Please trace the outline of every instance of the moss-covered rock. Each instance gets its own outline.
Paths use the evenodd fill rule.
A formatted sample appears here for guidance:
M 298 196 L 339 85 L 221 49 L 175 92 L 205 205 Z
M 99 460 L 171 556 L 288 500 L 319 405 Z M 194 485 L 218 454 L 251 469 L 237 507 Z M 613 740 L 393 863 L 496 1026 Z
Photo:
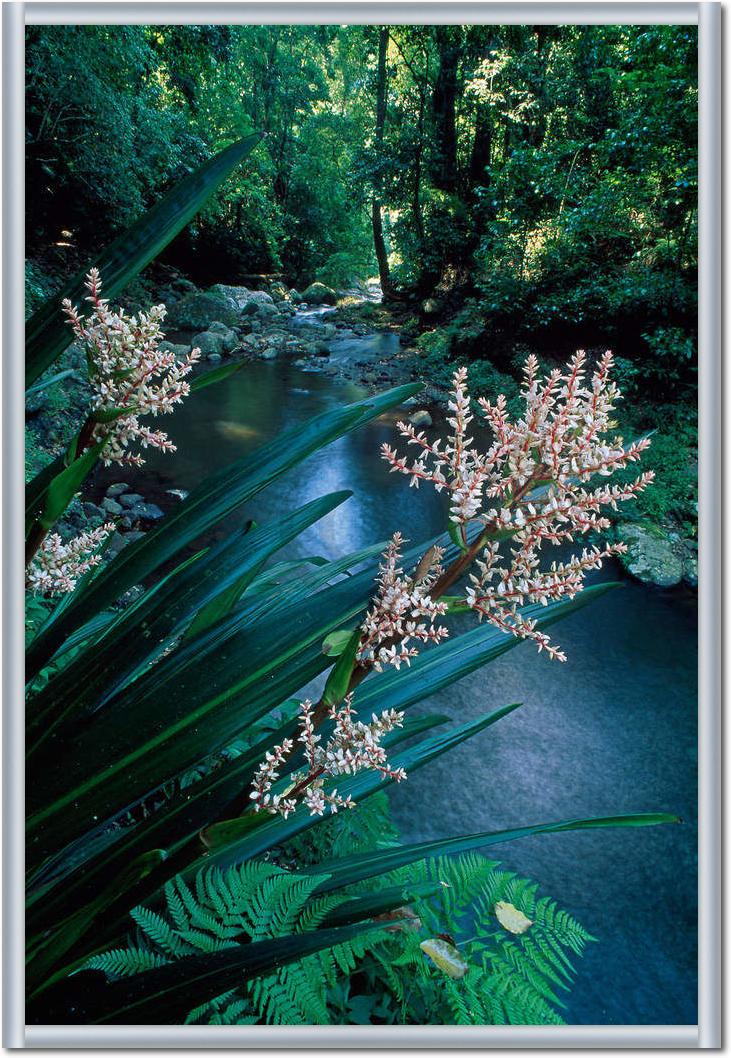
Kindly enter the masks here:
M 212 322 L 217 321 L 228 327 L 236 326 L 240 316 L 229 299 L 220 293 L 198 291 L 187 295 L 170 307 L 165 325 L 170 330 L 198 332 L 207 330 Z
M 628 552 L 622 559 L 626 569 L 641 582 L 667 588 L 676 586 L 681 583 L 684 573 L 683 559 L 665 532 L 658 527 L 644 523 L 620 523 L 617 527 L 617 535 L 627 544 Z
M 319 282 L 314 282 L 307 287 L 302 293 L 302 297 L 305 302 L 309 304 L 316 305 L 326 304 L 331 305 L 335 305 L 337 301 L 337 296 L 336 292 L 324 284 Z

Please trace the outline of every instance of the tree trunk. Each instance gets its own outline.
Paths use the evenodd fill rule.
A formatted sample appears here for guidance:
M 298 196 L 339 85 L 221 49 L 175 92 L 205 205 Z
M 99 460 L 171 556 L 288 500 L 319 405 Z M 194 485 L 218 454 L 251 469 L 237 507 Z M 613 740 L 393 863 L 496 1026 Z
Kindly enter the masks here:
M 390 293 L 391 288 L 388 258 L 383 231 L 381 208 L 382 180 L 379 173 L 374 182 L 374 195 L 372 203 L 372 225 L 375 255 L 377 259 L 381 286 L 384 298 Z M 376 154 L 380 163 L 382 157 L 386 110 L 386 57 L 388 38 L 388 27 L 380 27 L 376 89 L 376 110 L 375 143 Z
M 438 151 L 436 171 L 434 175 L 435 186 L 444 191 L 453 192 L 457 190 L 457 144 L 455 111 L 457 92 L 457 73 L 460 54 L 460 42 L 451 26 L 436 26 L 436 40 L 440 61 L 439 71 L 433 92 L 432 105 Z

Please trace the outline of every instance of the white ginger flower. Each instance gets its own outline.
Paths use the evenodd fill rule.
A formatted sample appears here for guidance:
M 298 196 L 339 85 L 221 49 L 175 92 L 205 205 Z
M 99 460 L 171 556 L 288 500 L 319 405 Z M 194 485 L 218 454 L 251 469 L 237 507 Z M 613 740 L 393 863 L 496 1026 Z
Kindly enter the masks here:
M 64 543 L 59 533 L 53 533 L 45 538 L 26 572 L 26 585 L 35 592 L 51 595 L 72 592 L 75 588 L 79 579 L 91 569 L 100 563 L 101 555 L 94 553 L 114 529 L 113 523 L 107 523 L 93 530 L 79 535 Z
M 106 466 L 112 463 L 140 465 L 145 462 L 140 454 L 129 451 L 130 444 L 174 452 L 175 447 L 166 434 L 140 423 L 140 416 L 168 414 L 190 393 L 190 385 L 185 379 L 200 358 L 200 349 L 195 349 L 180 361 L 170 350 L 160 350 L 159 345 L 164 336 L 160 326 L 167 312 L 164 304 L 130 317 L 121 310 L 113 311 L 101 296 L 101 280 L 97 269 L 91 269 L 86 280 L 92 311 L 88 318 L 81 315 L 68 299 L 63 300 L 63 308 L 76 338 L 86 350 L 90 382 L 93 390 L 92 414 L 101 420 L 95 423 L 90 439 L 91 443 L 106 441 L 101 457 Z M 114 415 L 121 409 L 129 409 L 128 413 L 103 421 L 105 413 Z
M 403 768 L 391 768 L 382 740 L 386 734 L 403 725 L 403 714 L 389 709 L 379 716 L 373 714 L 369 724 L 358 720 L 352 705 L 352 696 L 348 696 L 341 706 L 333 706 L 328 713 L 335 726 L 326 743 L 321 746 L 321 736 L 315 732 L 314 707 L 308 699 L 300 704 L 300 730 L 296 740 L 287 739 L 267 753 L 256 773 L 250 798 L 254 803 L 254 810 L 287 816 L 301 803 L 314 815 L 323 815 L 327 807 L 333 815 L 340 809 L 349 809 L 356 806 L 350 795 L 343 797 L 334 789 L 325 789 L 325 780 L 340 775 L 351 775 L 363 770 L 376 770 L 385 778 L 401 781 L 407 776 Z M 289 787 L 281 793 L 271 793 L 272 785 L 279 779 L 281 767 L 291 755 L 297 742 L 303 746 L 307 770 L 294 772 L 290 777 Z
M 447 628 L 434 625 L 436 618 L 447 613 L 447 604 L 434 601 L 428 593 L 442 571 L 440 564 L 442 550 L 434 547 L 417 569 L 412 579 L 405 578 L 399 564 L 403 542 L 401 534 L 396 532 L 384 553 L 378 576 L 376 596 L 361 626 L 363 633 L 358 653 L 358 662 L 381 672 L 384 666 L 392 665 L 398 669 L 402 663 L 408 664 L 419 652 L 416 642 L 439 642 L 448 636 Z
M 607 529 L 611 523 L 601 510 L 631 499 L 653 482 L 653 472 L 645 472 L 626 485 L 585 487 L 596 476 L 605 478 L 637 461 L 650 442 L 647 437 L 625 446 L 620 436 L 610 436 L 614 407 L 622 395 L 609 377 L 614 360 L 610 351 L 603 354 L 590 378 L 586 377 L 586 354 L 579 350 L 563 371 L 557 368 L 541 379 L 536 358 L 529 355 L 524 368 L 524 414 L 513 423 L 508 416 L 505 396 L 499 396 L 494 404 L 482 398 L 477 402 L 494 436 L 488 451 L 479 452 L 466 432 L 472 420 L 465 367 L 456 370 L 447 421 L 453 431 L 442 448 L 440 441 L 430 442 L 410 424 L 398 423 L 401 434 L 421 452 L 412 464 L 385 444 L 381 452 L 393 471 L 411 476 L 411 484 L 426 481 L 450 493 L 450 520 L 460 527 L 466 545 L 468 523 L 478 522 L 477 544 L 472 547 L 479 573 L 471 575 L 465 601 L 482 617 L 509 634 L 532 640 L 552 657 L 566 659 L 519 609 L 530 603 L 546 604 L 561 598 L 571 598 L 582 589 L 587 571 L 600 568 L 604 558 L 624 551 L 622 543 L 584 550 L 581 556 L 542 570 L 538 559 L 542 544 L 572 542 L 577 534 Z M 501 557 L 498 540 L 510 537 L 510 556 Z M 408 659 L 398 654 L 386 658 L 392 664 Z

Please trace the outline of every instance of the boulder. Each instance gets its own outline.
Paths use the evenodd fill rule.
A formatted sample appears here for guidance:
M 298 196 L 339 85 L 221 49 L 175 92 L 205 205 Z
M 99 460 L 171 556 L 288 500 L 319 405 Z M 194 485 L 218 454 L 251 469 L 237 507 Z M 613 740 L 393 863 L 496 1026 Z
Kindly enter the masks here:
M 421 409 L 410 414 L 408 422 L 417 427 L 431 427 L 433 423 L 432 418 L 428 411 Z
M 224 351 L 224 339 L 221 334 L 210 331 L 204 331 L 194 336 L 193 345 L 199 349 L 203 357 L 210 357 L 212 354 L 220 357 Z
M 303 300 L 302 296 L 296 289 L 292 288 L 288 291 L 289 299 L 294 305 L 299 305 Z
M 275 359 L 278 355 L 278 350 L 273 347 L 267 347 L 261 354 L 261 359 L 269 361 Z
M 165 351 L 169 351 L 173 353 L 177 359 L 182 359 L 190 353 L 192 348 L 190 344 L 178 344 L 168 341 L 164 341 L 159 343 L 159 348 Z
M 337 300 L 336 292 L 322 283 L 318 282 L 314 282 L 307 287 L 302 293 L 302 298 L 306 303 L 314 305 L 320 305 L 324 304 L 335 305 Z
M 269 291 L 275 301 L 280 302 L 289 300 L 290 294 L 284 283 L 276 282 L 269 285 Z
M 696 555 L 687 555 L 683 562 L 683 582 L 688 588 L 697 589 L 698 585 L 698 560 Z
M 679 584 L 683 578 L 683 560 L 676 552 L 666 533 L 658 527 L 642 523 L 622 523 L 617 526 L 618 537 L 626 543 L 629 552 L 622 559 L 625 567 L 634 577 L 644 583 L 666 588 L 673 587 Z
M 219 321 L 214 321 L 208 328 L 208 333 L 220 335 L 223 340 L 224 348 L 226 352 L 232 351 L 238 343 L 238 338 L 236 332 Z
M 239 314 L 231 301 L 219 293 L 200 292 L 188 294 L 170 308 L 167 318 L 167 323 L 171 329 L 196 332 L 205 331 L 214 320 L 231 327 L 237 323 Z

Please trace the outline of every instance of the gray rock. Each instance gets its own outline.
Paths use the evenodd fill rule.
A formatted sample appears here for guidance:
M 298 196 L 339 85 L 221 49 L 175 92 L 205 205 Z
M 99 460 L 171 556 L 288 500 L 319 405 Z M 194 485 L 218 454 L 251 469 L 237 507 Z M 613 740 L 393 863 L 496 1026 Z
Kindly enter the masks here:
M 272 320 L 279 315 L 277 308 L 273 304 L 263 303 L 256 304 L 256 314 L 258 318 L 264 321 Z
M 683 583 L 687 586 L 693 589 L 697 589 L 698 585 L 698 560 L 696 556 L 686 556 L 683 562 Z
M 269 291 L 274 300 L 278 302 L 289 300 L 289 291 L 283 283 L 279 282 L 270 283 Z
M 208 293 L 213 296 L 223 298 L 235 311 L 240 312 L 242 308 L 247 302 L 252 292 L 250 289 L 243 286 L 237 286 L 222 284 L 215 284 L 209 289 Z
M 213 352 L 215 353 L 211 353 L 206 357 L 207 361 L 214 363 L 219 363 L 222 359 L 222 354 Z
M 121 494 L 129 491 L 130 487 L 128 484 L 121 482 L 110 485 L 106 490 L 106 496 L 113 498 L 120 496 Z
M 117 554 L 126 546 L 127 542 L 126 536 L 119 532 L 115 532 L 106 548 L 106 554 L 113 556 Z
M 166 494 L 171 496 L 181 501 L 185 499 L 189 494 L 187 490 L 174 488 L 166 490 Z
M 407 408 L 411 408 L 418 407 L 420 401 L 415 397 L 411 397 L 403 401 L 403 407 Z
M 108 515 L 116 516 L 121 515 L 123 510 L 122 506 L 114 499 L 107 497 L 102 501 L 101 507 Z
M 162 341 L 159 346 L 160 350 L 170 351 L 175 355 L 177 359 L 181 359 L 188 355 L 191 352 L 192 346 L 187 344 L 177 344 L 167 341 Z
M 268 361 L 276 359 L 278 355 L 278 349 L 271 347 L 267 347 L 261 354 L 261 359 Z
M 320 330 L 321 336 L 323 340 L 331 340 L 335 338 L 337 334 L 337 330 L 336 325 L 329 323 L 323 324 Z
M 129 531 L 124 533 L 116 532 L 109 543 L 107 551 L 113 555 L 117 554 L 127 546 L 146 535 L 143 531 Z
M 224 351 L 224 341 L 222 335 L 211 331 L 205 331 L 195 335 L 193 341 L 193 345 L 199 348 L 202 356 L 208 357 L 212 354 L 222 355 Z
M 305 302 L 309 304 L 316 305 L 326 304 L 335 305 L 337 300 L 336 292 L 322 283 L 318 282 L 314 282 L 307 287 L 302 293 L 302 297 Z
M 205 331 L 211 322 L 218 321 L 230 327 L 234 326 L 238 319 L 238 311 L 226 297 L 210 292 L 195 292 L 187 295 L 169 309 L 166 322 L 170 329 L 196 332 Z
M 219 321 L 215 321 L 208 327 L 208 333 L 220 335 L 223 340 L 223 347 L 226 352 L 230 352 L 236 347 L 238 340 L 236 332 Z
M 292 288 L 289 291 L 289 297 L 291 302 L 295 305 L 297 305 L 301 303 L 303 299 L 301 295 L 296 289 Z
M 259 304 L 274 304 L 274 300 L 272 296 L 265 291 L 250 291 L 249 296 L 249 300 Z
M 422 409 L 412 413 L 409 417 L 409 422 L 413 425 L 419 427 L 431 427 L 433 423 L 432 418 L 428 411 Z
M 142 495 L 135 493 L 127 493 L 119 496 L 119 503 L 126 508 L 131 508 L 144 501 L 144 497 Z
M 140 520 L 145 521 L 153 521 L 158 520 L 164 517 L 164 513 L 160 508 L 153 504 L 147 503 L 140 503 L 129 509 L 128 513 L 129 517 L 134 521 Z
M 258 350 L 261 343 L 258 335 L 245 335 L 241 340 L 241 346 L 245 352 L 254 352 Z
M 101 508 L 93 503 L 89 502 L 82 502 L 82 508 L 83 512 L 86 517 L 94 521 L 104 517 L 105 511 Z
M 683 561 L 674 549 L 667 535 L 659 528 L 648 524 L 622 523 L 617 526 L 618 537 L 628 545 L 628 551 L 622 560 L 627 570 L 641 582 L 667 588 L 678 585 L 683 577 Z

